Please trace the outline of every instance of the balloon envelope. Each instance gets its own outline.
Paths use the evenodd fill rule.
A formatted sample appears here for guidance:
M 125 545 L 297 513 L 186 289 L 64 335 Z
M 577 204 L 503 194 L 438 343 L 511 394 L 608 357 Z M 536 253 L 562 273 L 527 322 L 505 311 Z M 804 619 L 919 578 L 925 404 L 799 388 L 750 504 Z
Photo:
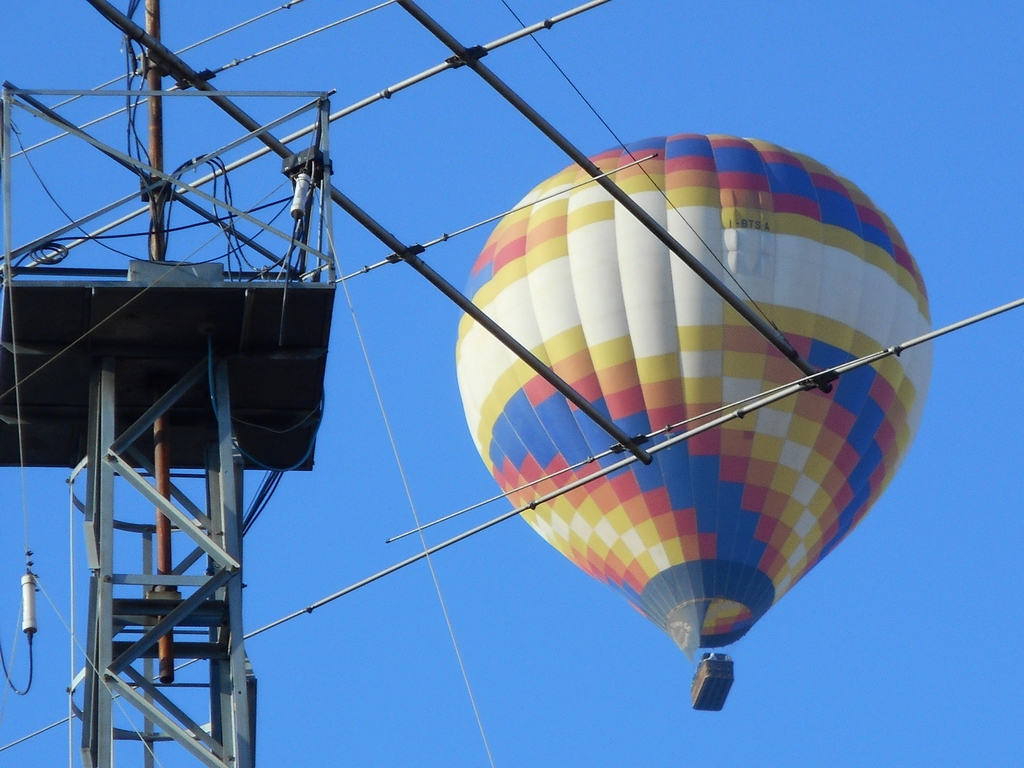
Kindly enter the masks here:
M 893 477 L 919 425 L 931 369 L 931 350 L 924 346 L 842 376 L 831 393 L 806 391 L 659 453 L 651 466 L 634 464 L 522 515 L 543 538 L 587 573 L 615 588 L 691 656 L 697 647 L 724 646 L 738 639 L 859 523 Z M 800 372 L 604 191 L 573 165 L 536 187 L 498 224 L 472 269 L 469 292 L 477 304 L 630 434 L 640 436 L 800 378 Z M 856 186 L 807 157 L 762 141 L 686 134 L 648 139 L 592 158 L 606 172 L 654 156 L 614 174 L 613 179 L 715 274 L 778 327 L 805 360 L 824 369 L 926 332 L 930 326 L 926 291 L 919 271 L 893 224 Z M 462 318 L 457 349 L 458 379 L 470 430 L 486 465 L 505 492 L 534 483 L 510 496 L 519 505 L 595 470 L 593 463 L 544 479 L 607 449 L 612 439 L 469 318 Z

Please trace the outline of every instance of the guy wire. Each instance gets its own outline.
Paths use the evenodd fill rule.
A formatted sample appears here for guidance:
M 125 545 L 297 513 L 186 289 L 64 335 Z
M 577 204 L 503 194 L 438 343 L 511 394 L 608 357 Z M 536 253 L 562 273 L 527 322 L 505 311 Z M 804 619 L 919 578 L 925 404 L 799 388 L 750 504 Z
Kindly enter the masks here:
M 456 637 L 451 619 L 442 592 L 438 577 L 430 556 L 424 533 L 421 527 L 418 514 L 397 445 L 359 323 L 351 296 L 346 283 L 341 283 L 351 313 L 356 334 L 368 371 L 397 467 L 423 548 L 423 555 L 428 566 L 471 704 L 491 768 L 495 768 L 495 763 L 461 652 Z M 327 235 L 332 251 L 336 253 L 332 233 L 328 230 Z
M 732 273 L 696 229 L 670 201 L 665 190 L 656 182 L 641 164 L 640 169 L 653 186 L 665 200 L 669 207 L 691 231 L 701 243 L 709 254 L 732 280 L 751 304 L 774 329 L 782 335 L 781 331 L 755 300 L 750 295 L 740 282 L 737 276 Z M 615 131 L 611 127 L 537 38 L 531 33 L 531 38 L 545 56 L 561 75 L 626 154 L 635 161 L 635 157 Z M 526 26 L 506 0 L 499 0 L 522 27 Z

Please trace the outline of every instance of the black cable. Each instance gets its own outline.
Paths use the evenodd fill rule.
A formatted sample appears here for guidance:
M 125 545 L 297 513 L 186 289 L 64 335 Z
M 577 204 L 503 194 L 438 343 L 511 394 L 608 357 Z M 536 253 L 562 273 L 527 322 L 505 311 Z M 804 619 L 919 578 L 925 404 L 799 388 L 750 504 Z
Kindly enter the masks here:
M 276 491 L 285 473 L 273 470 L 266 472 L 260 486 L 251 503 L 243 519 L 242 530 L 242 536 L 246 534 L 265 509 Z
M 62 242 L 82 239 L 78 236 L 62 236 L 46 242 L 20 257 L 14 262 L 14 266 L 21 266 L 28 262 L 36 266 L 52 266 L 58 264 L 68 256 L 69 252 Z M 88 240 L 103 245 L 102 240 L 122 239 L 149 236 L 149 231 L 140 232 L 100 235 L 87 235 Z M 270 220 L 271 225 L 283 212 L 292 198 L 286 197 L 250 208 L 245 212 L 254 213 L 278 205 L 283 206 Z M 219 219 L 215 222 L 202 221 L 165 229 L 165 231 L 180 231 L 204 226 L 215 223 L 223 228 L 226 222 L 232 222 L 236 217 L 234 213 Z M 212 263 L 219 260 L 222 256 L 216 256 L 209 259 L 191 263 Z M 118 251 L 133 261 L 144 261 L 148 260 Z M 242 260 L 253 271 L 259 271 L 243 255 Z M 252 239 L 256 238 L 263 230 L 261 229 Z
M 6 663 L 2 648 L 2 644 L 0 644 L 0 664 L 8 686 L 16 695 L 23 696 L 27 694 L 31 689 L 34 676 L 34 662 L 33 639 L 33 633 L 27 633 L 27 638 L 29 653 L 29 668 L 27 684 L 23 690 L 19 690 L 15 685 L 12 679 Z
M 194 158 L 181 164 L 170 175 L 177 178 L 187 169 L 194 170 L 205 165 L 212 171 L 213 179 L 212 197 L 217 200 L 220 180 L 223 179 L 223 201 L 234 208 L 233 195 L 226 166 L 220 157 L 214 156 L 203 159 L 203 162 L 196 165 L 200 158 Z M 218 217 L 214 223 L 218 224 L 224 234 L 227 244 L 225 258 L 229 280 L 232 280 L 232 256 L 237 264 L 237 270 L 240 274 L 243 270 L 243 263 L 253 271 L 259 271 L 246 257 L 243 243 L 238 237 L 234 223 L 235 215 L 230 213 L 225 217 Z M 173 203 L 175 199 L 172 195 L 167 207 L 164 231 L 174 231 L 170 224 Z M 275 202 L 256 207 L 247 212 L 258 210 L 278 204 L 279 200 Z M 213 203 L 214 213 L 217 214 L 217 204 Z
M 178 226 L 165 228 L 165 232 L 174 232 L 197 228 L 213 224 L 222 225 L 226 222 L 233 221 L 237 216 L 230 212 L 227 216 L 218 218 L 214 221 L 206 220 Z M 95 235 L 88 237 L 92 241 L 144 237 L 148 236 L 149 232 L 138 231 L 129 233 Z M 290 201 L 290 197 L 273 201 L 247 210 L 246 213 L 252 213 Z M 45 245 L 38 248 L 44 248 L 53 244 L 58 244 L 62 241 L 71 241 L 81 239 L 77 236 L 61 236 L 50 241 Z
M 269 266 L 257 268 L 246 260 L 246 264 L 260 277 L 264 277 L 274 268 L 281 265 L 282 260 L 278 260 L 274 262 Z M 290 207 L 291 197 L 288 197 L 284 202 L 281 208 L 266 224 L 271 225 Z M 254 240 L 267 230 L 261 229 L 249 239 Z M 258 277 L 254 277 L 249 280 L 254 281 Z
M 322 424 L 322 417 L 324 410 L 325 398 L 322 393 L 318 408 L 287 429 L 278 431 L 279 434 L 287 433 L 302 426 L 313 416 L 317 417 L 315 426 L 307 448 L 302 457 L 294 464 L 288 467 L 275 467 L 269 466 L 260 461 L 243 449 L 236 439 L 235 444 L 242 456 L 258 467 L 269 472 L 286 472 L 296 470 L 305 463 L 312 454 L 315 447 L 317 435 Z M 212 335 L 208 335 L 207 373 L 210 402 L 216 419 L 218 413 L 214 376 L 214 359 Z M 244 422 L 240 422 L 249 426 L 260 429 L 270 429 L 270 428 Z M 239 421 L 233 417 L 232 420 Z
M 55 239 L 34 248 L 26 254 L 18 258 L 14 263 L 15 266 L 21 266 L 26 261 L 30 261 L 33 265 L 40 266 L 51 266 L 59 263 L 65 259 L 69 253 L 68 249 L 62 244 Z
M 133 97 L 129 95 L 125 95 L 126 129 L 126 144 L 127 154 L 134 159 L 143 160 L 149 165 L 148 149 L 138 133 L 136 119 L 138 107 L 142 97 L 141 95 Z M 146 63 L 141 50 L 137 54 L 134 41 L 124 35 L 122 44 L 125 54 L 125 75 L 126 91 L 134 91 L 133 84 L 135 77 L 141 76 L 140 87 L 145 79 L 145 73 L 138 70 L 140 62 Z M 129 18 L 133 17 L 139 6 L 139 0 L 131 0 L 128 5 L 127 14 Z M 143 185 L 148 185 L 148 179 L 142 171 L 135 169 Z
M 51 201 L 63 215 L 67 218 L 70 223 L 74 224 L 75 220 L 58 202 L 45 183 L 29 157 L 25 152 L 20 133 L 12 123 L 12 131 L 26 161 L 33 174 L 36 178 L 44 192 Z M 111 247 L 101 242 L 97 242 L 101 247 L 128 258 L 133 258 L 131 255 L 117 249 Z M 92 239 L 88 232 L 80 226 L 75 227 L 88 239 Z

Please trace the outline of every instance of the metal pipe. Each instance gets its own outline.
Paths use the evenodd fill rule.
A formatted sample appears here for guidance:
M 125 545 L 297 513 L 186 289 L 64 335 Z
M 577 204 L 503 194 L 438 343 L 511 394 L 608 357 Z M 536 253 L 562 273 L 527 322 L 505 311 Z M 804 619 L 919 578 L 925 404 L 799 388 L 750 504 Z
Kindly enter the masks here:
M 65 248 L 71 249 L 148 211 L 152 215 L 152 201 L 155 195 L 166 195 L 179 202 L 201 217 L 226 229 L 236 238 L 256 251 L 273 263 L 279 262 L 279 256 L 239 231 L 230 220 L 225 223 L 214 214 L 175 190 L 171 181 L 179 182 L 187 190 L 209 182 L 221 174 L 215 171 L 189 185 L 171 177 L 151 176 L 149 184 L 142 189 L 149 193 L 151 202 L 149 206 L 141 208 L 101 227 L 84 237 L 69 243 Z M 118 153 L 107 149 L 98 141 L 86 136 L 78 127 L 34 98 L 22 93 L 19 98 L 26 104 L 38 111 L 43 117 L 65 127 L 69 134 L 84 138 L 106 156 L 136 174 L 140 172 L 138 168 Z M 132 198 L 135 194 L 107 206 L 19 248 L 11 257 L 16 258 L 87 221 L 113 209 Z M 185 171 L 197 166 L 194 163 L 186 166 Z M 166 249 L 166 233 L 164 233 L 164 249 Z
M 446 280 L 417 257 L 422 247 L 405 245 L 334 186 L 330 190 L 332 200 L 372 234 L 487 330 L 624 447 L 646 465 L 653 460 L 634 438 L 630 437 L 610 419 L 602 414 L 585 398 L 523 346 Z M 216 93 L 215 89 L 186 64 L 105 0 L 87 0 L 91 5 L 129 37 L 144 45 L 173 78 L 207 92 Z M 223 95 L 210 96 L 213 102 L 244 127 L 252 132 L 259 128 L 257 121 Z M 259 140 L 282 158 L 290 157 L 292 153 L 286 145 L 266 131 L 258 136 Z
M 162 98 L 155 94 L 163 90 L 161 69 L 147 56 L 146 71 L 146 85 L 151 94 L 147 100 L 148 114 L 148 146 L 149 164 L 158 171 L 164 171 L 163 104 Z M 166 252 L 166 233 L 164 229 L 164 212 L 167 195 L 167 184 L 162 184 L 149 193 L 150 219 L 149 256 L 151 260 L 161 262 L 165 260 Z M 160 0 L 146 0 L 146 32 L 156 40 L 160 40 L 161 32 Z
M 148 150 L 150 165 L 161 173 L 164 169 L 163 113 L 161 97 L 153 94 L 163 90 L 162 72 L 151 57 L 147 56 L 146 85 L 151 94 L 147 100 L 148 114 Z M 164 216 L 171 185 L 165 182 L 151 191 L 148 196 L 150 212 L 149 255 L 151 261 L 162 262 L 166 260 L 167 237 Z M 167 416 L 163 413 L 153 424 L 155 482 L 158 494 L 170 500 L 170 452 Z M 156 574 L 169 576 L 173 571 L 171 523 L 160 509 L 156 509 Z M 174 682 L 174 656 L 173 633 L 169 632 L 159 638 L 158 649 L 159 668 L 158 677 L 163 684 Z M 159 40 L 161 35 L 160 0 L 146 0 L 146 31 L 155 40 Z M 167 588 L 154 587 L 155 591 L 175 591 Z
M 378 101 L 389 99 L 396 93 L 428 79 L 440 73 L 456 67 L 456 63 L 451 60 L 439 64 L 330 114 L 327 121 L 334 122 Z M 491 51 L 539 31 L 550 29 L 556 24 L 611 1 L 609 0 L 592 0 L 579 6 L 526 27 L 482 46 L 486 51 Z M 227 173 L 265 156 L 271 152 L 270 147 L 264 147 L 226 165 Z M 146 212 L 149 208 L 141 208 L 89 234 L 99 235 Z M 312 123 L 282 138 L 282 143 L 289 144 L 312 133 L 318 124 Z M 213 180 L 219 173 L 213 172 L 196 180 L 193 185 L 199 187 Z M 12 257 L 17 258 L 31 248 L 31 244 L 16 249 Z M 44 238 L 42 243 L 74 227 L 73 225 Z M 70 249 L 88 241 L 83 238 L 66 245 Z M 107 207 L 83 220 L 94 218 L 111 208 Z M 24 99 L 26 91 L 15 89 L 16 93 Z M 92 92 L 82 92 L 81 95 L 97 95 Z M 265 95 L 262 91 L 246 95 Z M 96 121 L 92 121 L 79 127 L 87 127 Z M 32 90 L 32 93 L 40 94 L 40 90 Z M 231 92 L 220 91 L 222 96 Z M 101 95 L 110 95 L 109 91 Z M 36 147 L 28 147 L 29 151 Z
M 637 460 L 634 456 L 628 456 L 538 497 L 532 501 L 495 517 L 464 532 L 423 550 L 395 564 L 285 616 L 248 633 L 244 639 L 249 639 L 319 608 L 416 562 L 525 512 L 536 508 L 598 479 L 626 468 Z M 843 374 L 954 330 L 1023 304 L 1022 299 L 982 315 L 853 361 L 818 372 L 750 400 L 747 404 L 710 421 L 660 442 L 649 449 L 650 453 L 658 453 L 735 419 L 739 419 L 768 405 L 807 390 L 818 388 L 818 381 L 823 378 L 834 380 Z
M 166 416 L 162 415 L 156 419 L 153 426 L 155 479 L 157 492 L 166 499 L 170 499 L 170 455 Z M 173 561 L 171 543 L 171 522 L 158 508 L 156 514 L 156 574 L 161 575 L 171 575 L 173 571 Z M 159 678 L 162 683 L 172 683 L 174 679 L 173 633 L 169 632 L 159 639 L 158 653 L 159 663 Z M 165 587 L 162 591 L 171 591 Z
M 411 0 L 398 0 L 398 4 L 453 52 L 459 61 L 472 69 L 578 165 L 592 177 L 620 204 L 673 253 L 685 263 L 724 300 L 799 369 L 806 375 L 813 375 L 818 370 L 802 359 L 785 337 L 762 318 L 739 298 L 627 193 L 608 177 L 581 151 L 479 60 L 486 52 L 482 49 L 468 49 Z
M 248 213 L 185 182 L 178 178 L 157 170 L 143 162 L 118 151 L 100 141 L 94 137 L 77 129 L 68 127 L 69 132 L 98 149 L 105 154 L 117 159 L 127 167 L 144 171 L 181 190 L 175 194 L 180 195 L 186 191 L 215 206 L 221 207 L 238 218 L 253 224 L 263 230 L 289 243 L 293 241 L 290 235 L 284 233 Z M 202 211 L 200 207 L 192 208 L 197 205 L 183 197 L 178 197 L 184 204 L 210 220 L 218 221 L 211 213 Z M 326 255 L 303 243 L 297 243 L 297 247 L 316 256 L 325 262 L 329 259 Z M 42 117 L 49 117 L 26 103 L 21 106 L 27 113 Z

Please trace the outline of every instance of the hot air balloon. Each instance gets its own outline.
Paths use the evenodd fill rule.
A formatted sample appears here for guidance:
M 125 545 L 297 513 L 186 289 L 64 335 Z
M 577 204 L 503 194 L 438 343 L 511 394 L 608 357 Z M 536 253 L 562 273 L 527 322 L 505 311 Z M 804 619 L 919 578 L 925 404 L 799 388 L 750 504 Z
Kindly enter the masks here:
M 842 376 L 830 393 L 809 390 L 657 454 L 652 465 L 634 464 L 522 514 L 538 534 L 587 573 L 618 591 L 692 657 L 697 648 L 723 647 L 736 641 L 857 526 L 892 479 L 919 425 L 931 372 L 931 354 L 927 345 Z M 689 269 L 576 165 L 537 185 L 496 227 L 472 269 L 468 292 L 475 303 L 632 436 L 650 433 L 800 378 L 800 372 Z M 832 367 L 928 331 L 931 324 L 922 274 L 890 220 L 856 186 L 811 158 L 759 140 L 685 134 L 649 139 L 592 157 L 615 181 L 709 269 L 782 332 L 805 360 L 819 368 Z M 505 492 L 533 483 L 509 498 L 521 505 L 594 470 L 593 463 L 544 480 L 609 448 L 610 437 L 468 317 L 462 317 L 457 348 L 458 381 L 471 434 L 488 469 Z

